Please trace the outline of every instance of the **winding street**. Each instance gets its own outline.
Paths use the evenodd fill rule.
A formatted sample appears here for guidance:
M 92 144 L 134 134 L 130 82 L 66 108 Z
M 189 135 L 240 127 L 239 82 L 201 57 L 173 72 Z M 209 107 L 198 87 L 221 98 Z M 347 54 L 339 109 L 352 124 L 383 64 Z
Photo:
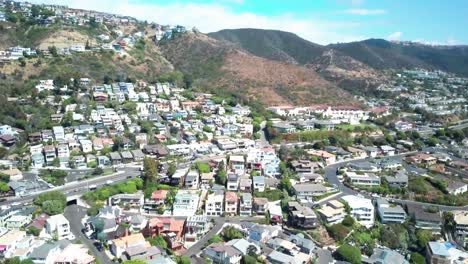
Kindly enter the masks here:
M 350 161 L 345 161 L 336 163 L 325 167 L 325 177 L 330 183 L 335 185 L 340 190 L 341 194 L 334 197 L 335 199 L 346 195 L 355 195 L 360 194 L 358 191 L 349 188 L 339 181 L 337 171 L 340 167 L 346 166 L 348 163 L 353 162 L 366 160 L 367 158 L 362 159 L 357 159 Z M 440 205 L 409 200 L 393 199 L 397 203 L 403 205 L 407 205 L 411 204 L 425 206 L 437 206 L 442 211 L 464 210 L 468 210 L 468 206 L 454 206 Z M 401 160 L 402 158 L 411 153 L 404 153 L 385 158 L 396 159 Z M 372 197 L 361 194 L 361 195 L 367 198 L 371 199 Z M 422 150 L 421 153 L 426 151 Z

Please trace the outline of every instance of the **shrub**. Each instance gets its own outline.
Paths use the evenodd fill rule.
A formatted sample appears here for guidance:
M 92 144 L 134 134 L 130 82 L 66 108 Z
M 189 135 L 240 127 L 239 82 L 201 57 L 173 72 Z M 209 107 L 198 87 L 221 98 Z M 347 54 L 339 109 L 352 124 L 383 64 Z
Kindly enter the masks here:
M 348 227 L 352 227 L 353 226 L 355 222 L 354 218 L 349 215 L 346 215 L 342 222 L 343 225 Z
M 345 261 L 347 261 L 353 264 L 361 264 L 361 256 L 360 249 L 356 247 L 349 245 L 346 244 L 341 246 L 337 249 L 336 253 L 338 257 Z
M 329 227 L 328 230 L 330 234 L 335 240 L 339 241 L 343 241 L 350 231 L 347 227 L 342 224 L 336 224 Z
M 410 257 L 411 263 L 416 264 L 425 264 L 426 262 L 425 257 L 418 253 L 414 252 L 415 253 L 411 253 L 411 259 Z

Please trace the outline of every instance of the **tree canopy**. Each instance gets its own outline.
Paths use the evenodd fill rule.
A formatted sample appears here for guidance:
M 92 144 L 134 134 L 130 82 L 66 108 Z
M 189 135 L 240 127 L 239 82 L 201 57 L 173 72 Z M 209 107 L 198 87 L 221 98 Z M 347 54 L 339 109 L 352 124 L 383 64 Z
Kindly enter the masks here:
M 50 215 L 53 215 L 63 213 L 67 203 L 66 196 L 62 193 L 58 191 L 50 191 L 52 192 L 47 192 L 39 195 L 34 201 L 34 204 L 41 207 L 42 210 L 46 213 Z
M 158 180 L 158 162 L 152 158 L 146 157 L 144 160 L 144 173 L 145 181 L 148 182 L 157 182 Z
M 347 244 L 344 244 L 337 249 L 336 253 L 342 260 L 347 261 L 353 264 L 361 264 L 361 256 L 360 249 L 357 247 L 352 246 Z

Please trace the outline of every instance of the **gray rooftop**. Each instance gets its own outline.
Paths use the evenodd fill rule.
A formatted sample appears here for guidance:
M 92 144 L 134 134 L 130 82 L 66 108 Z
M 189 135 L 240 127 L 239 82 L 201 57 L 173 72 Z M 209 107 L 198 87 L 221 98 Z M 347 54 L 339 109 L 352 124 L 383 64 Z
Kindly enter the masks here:
M 320 184 L 297 184 L 292 187 L 294 188 L 296 192 L 324 192 L 327 190 L 326 187 Z

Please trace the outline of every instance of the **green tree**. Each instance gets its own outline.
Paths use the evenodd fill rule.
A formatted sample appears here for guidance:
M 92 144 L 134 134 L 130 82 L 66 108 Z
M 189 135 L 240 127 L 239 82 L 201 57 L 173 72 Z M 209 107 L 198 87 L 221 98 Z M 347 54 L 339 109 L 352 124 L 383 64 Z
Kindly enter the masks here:
M 210 167 L 208 163 L 202 162 L 197 162 L 196 165 L 197 169 L 199 172 L 200 173 L 209 173 L 210 171 Z
M 93 175 L 102 175 L 104 172 L 102 168 L 100 167 L 96 167 L 93 171 Z
M 268 210 L 266 210 L 265 217 L 265 224 L 270 225 L 271 223 L 271 218 L 270 211 Z
M 145 157 L 144 162 L 144 177 L 146 182 L 157 182 L 158 180 L 158 162 L 155 160 L 151 158 L 147 157 Z
M 191 262 L 190 258 L 189 258 L 185 256 L 176 256 L 176 258 L 175 259 L 177 264 L 191 264 Z
M 21 260 L 21 263 L 19 264 L 34 264 L 33 260 L 32 260 L 28 258 L 29 259 L 25 259 Z
M 65 208 L 61 201 L 57 200 L 47 200 L 49 201 L 45 201 L 42 205 L 41 208 L 43 212 L 49 215 L 55 215 L 63 213 Z
M 445 228 L 448 232 L 453 232 L 455 228 L 456 224 L 454 219 L 454 215 L 453 212 L 450 212 L 448 211 L 443 213 L 443 216 Z
M 256 258 L 253 257 L 248 255 L 244 255 L 241 260 L 241 264 L 255 264 L 257 263 Z
M 8 184 L 4 182 L 0 182 L 0 193 L 4 193 L 9 192 L 10 188 Z
M 33 5 L 31 8 L 31 16 L 34 17 L 38 17 L 40 14 L 40 6 L 38 5 Z
M 105 224 L 103 220 L 101 218 L 97 218 L 92 222 L 93 228 L 94 226 L 94 230 L 96 233 L 100 233 L 103 232 Z
M 25 67 L 26 66 L 26 62 L 25 58 L 21 57 L 18 59 L 18 63 L 19 62 L 21 67 Z
M 352 227 L 353 226 L 355 222 L 354 218 L 349 215 L 346 215 L 343 220 L 342 223 L 344 225 L 348 227 Z
M 145 264 L 147 263 L 143 260 L 136 259 L 134 260 L 128 260 L 121 263 L 123 264 Z
M 216 183 L 224 186 L 226 184 L 227 180 L 227 174 L 225 168 L 224 161 L 221 161 L 218 165 L 217 172 L 215 176 L 215 181 Z
M 92 204 L 90 208 L 87 209 L 87 215 L 92 216 L 96 216 L 98 214 L 101 207 L 97 204 Z
M 97 238 L 101 243 L 102 244 L 106 242 L 107 240 L 107 235 L 103 232 L 99 232 L 96 237 L 97 237 Z
M 19 257 L 13 257 L 15 258 L 10 258 L 5 260 L 4 263 L 5 264 L 19 264 L 21 263 L 21 259 L 20 261 Z
M 417 243 L 420 248 L 424 248 L 427 244 L 432 239 L 432 235 L 431 231 L 428 230 L 418 229 L 416 232 Z
M 279 183 L 278 188 L 279 189 L 287 192 L 290 196 L 294 195 L 294 190 L 292 186 L 292 184 L 289 178 L 290 177 L 284 176 L 283 177 Z
M 344 244 L 337 249 L 336 253 L 342 260 L 347 261 L 353 264 L 361 264 L 361 256 L 360 249 L 357 247 L 352 246 L 347 244 Z
M 427 143 L 429 146 L 433 147 L 438 145 L 439 143 L 440 145 L 440 141 L 435 137 L 433 137 L 429 139 Z
M 426 261 L 425 257 L 420 254 L 416 252 L 412 252 L 414 253 L 411 253 L 411 255 L 410 259 L 412 264 L 426 264 Z
M 170 176 L 174 175 L 177 169 L 176 165 L 173 161 L 172 163 L 170 163 L 167 171 L 167 175 Z
M 405 250 L 408 248 L 409 236 L 407 229 L 402 225 L 392 224 L 391 224 L 384 226 L 380 231 L 380 240 L 382 244 L 383 245 L 388 247 L 392 249 L 401 249 Z
M 343 225 L 341 224 L 334 224 L 328 228 L 328 231 L 335 240 L 339 241 L 343 241 L 346 236 L 348 235 L 349 231 L 350 230 Z
M 54 57 L 58 57 L 58 55 L 57 48 L 54 46 L 52 46 L 48 48 L 49 53 Z
M 34 262 L 30 259 L 26 259 L 22 260 L 21 261 L 19 257 L 15 257 L 13 258 L 5 259 L 3 262 L 3 264 L 34 264 Z
M 44 212 L 50 215 L 49 213 L 54 214 L 58 214 L 63 213 L 63 211 L 65 207 L 67 202 L 66 197 L 64 194 L 58 191 L 53 191 L 45 193 L 44 193 L 35 198 L 34 203 L 36 205 L 41 207 Z
M 40 230 L 33 226 L 31 226 L 27 229 L 27 233 L 32 235 L 35 236 L 39 236 L 40 232 Z
M 229 241 L 235 239 L 239 239 L 244 237 L 241 231 L 234 227 L 230 226 L 229 226 L 223 229 L 222 236 L 224 240 L 225 241 Z
M 208 240 L 206 244 L 208 245 L 218 243 L 223 242 L 223 240 L 219 235 L 215 235 L 213 236 Z
M 51 166 L 56 167 L 60 167 L 60 160 L 57 156 L 52 162 Z
M 212 133 L 213 132 L 211 128 L 212 127 L 206 126 L 204 126 L 203 129 L 204 132 Z
M 156 246 L 162 249 L 167 249 L 167 243 L 164 238 L 164 237 L 160 235 L 153 238 L 149 238 L 148 241 L 152 246 Z

